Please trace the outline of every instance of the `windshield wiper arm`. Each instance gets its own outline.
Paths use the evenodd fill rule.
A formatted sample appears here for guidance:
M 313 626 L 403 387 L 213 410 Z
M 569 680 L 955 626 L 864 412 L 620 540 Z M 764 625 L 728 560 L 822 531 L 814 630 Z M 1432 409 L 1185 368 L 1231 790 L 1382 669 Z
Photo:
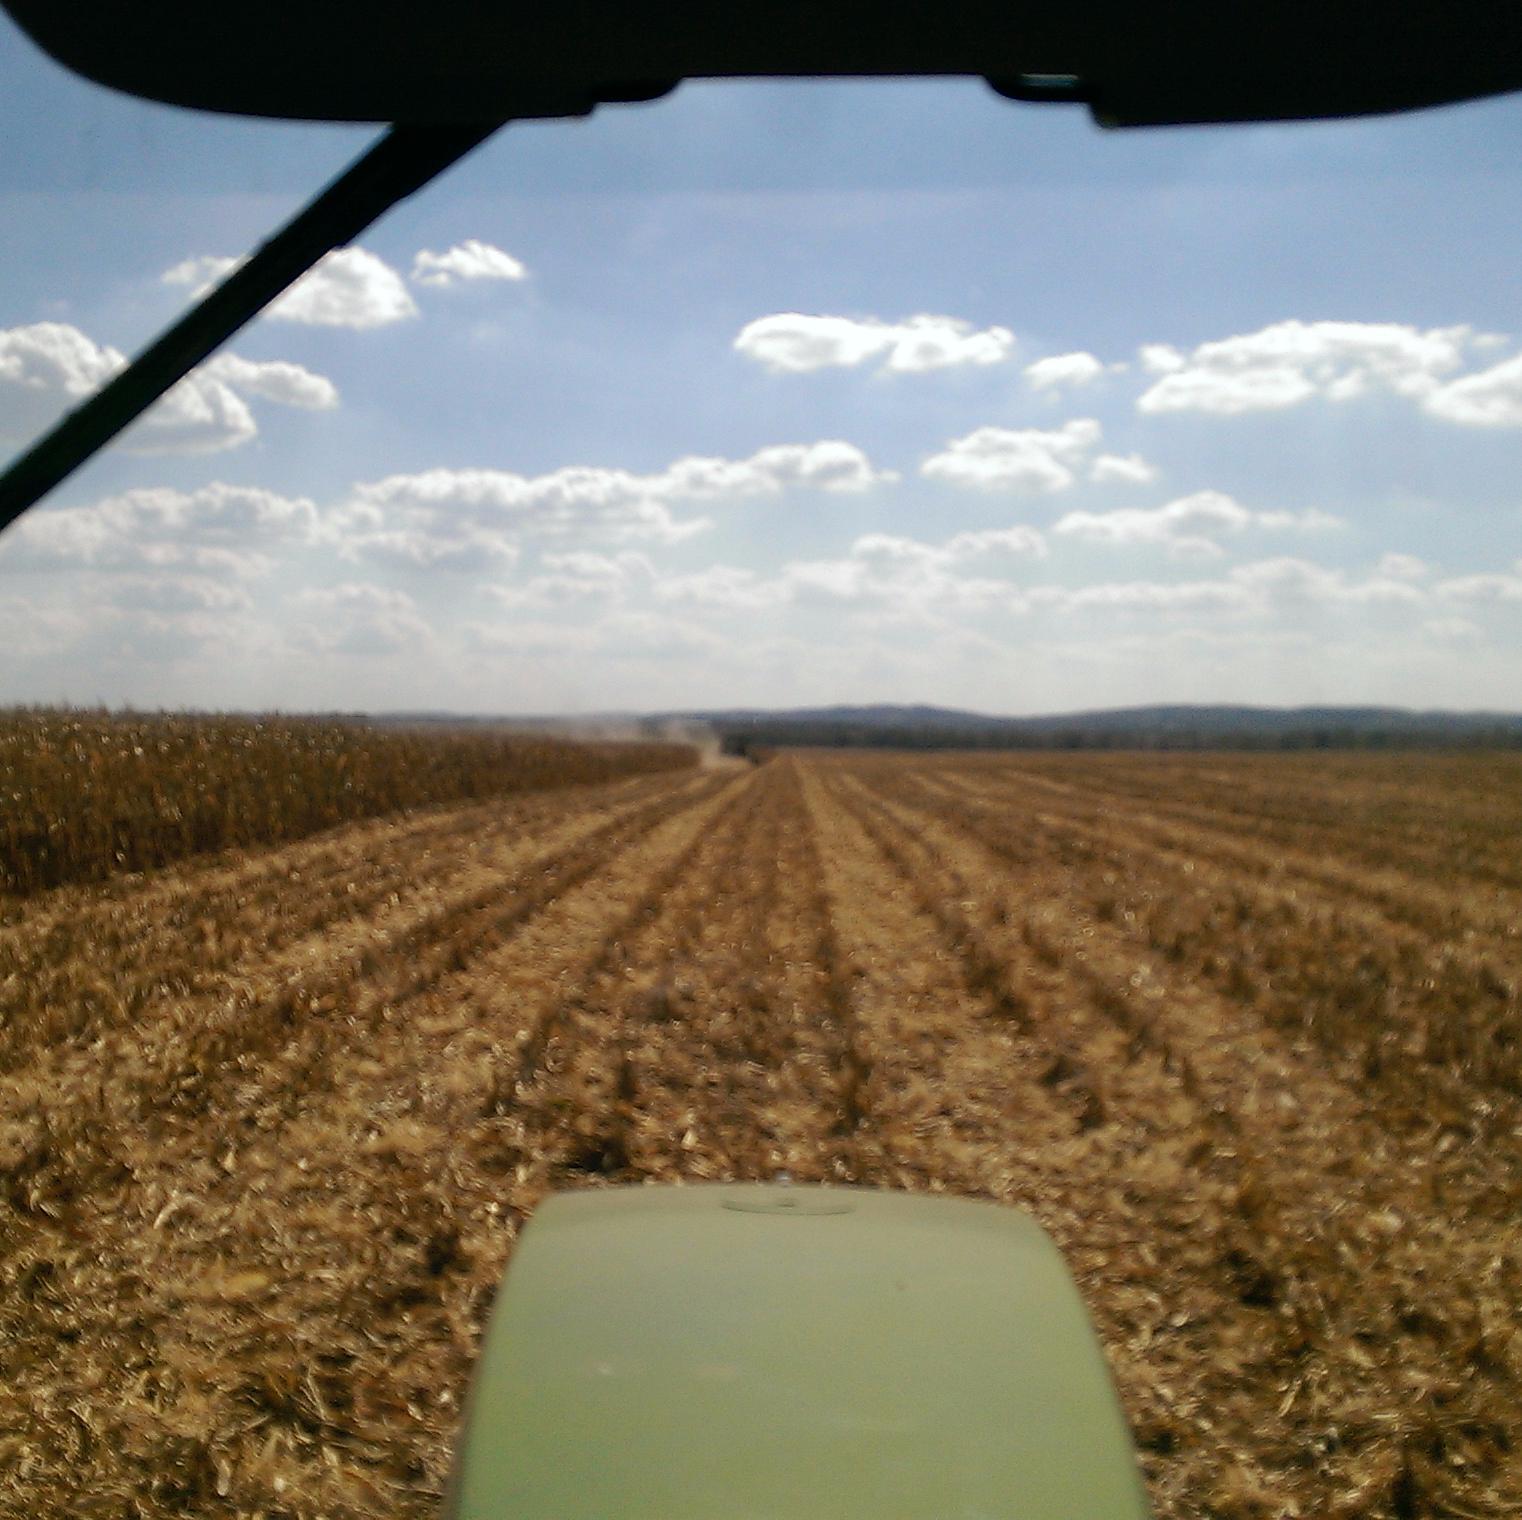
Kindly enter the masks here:
M 102 388 L 65 417 L 0 476 L 0 531 L 81 466 L 326 254 L 353 239 L 384 212 L 428 183 L 496 131 L 502 122 L 456 126 L 401 124 L 391 127 L 369 150 L 239 267 Z

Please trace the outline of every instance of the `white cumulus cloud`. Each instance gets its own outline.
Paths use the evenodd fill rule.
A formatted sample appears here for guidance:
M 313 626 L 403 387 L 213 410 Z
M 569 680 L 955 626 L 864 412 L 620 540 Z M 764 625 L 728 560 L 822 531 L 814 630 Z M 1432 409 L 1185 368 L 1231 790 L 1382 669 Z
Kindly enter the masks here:
M 487 595 L 507 608 L 550 608 L 592 602 L 604 604 L 623 600 L 635 585 L 653 581 L 656 569 L 647 555 L 634 551 L 624 551 L 613 556 L 589 552 L 547 553 L 540 557 L 541 572 L 519 583 L 494 585 L 484 588 Z
M 76 401 L 90 394 L 122 367 L 126 360 L 118 350 L 98 345 L 79 329 L 64 323 L 44 322 L 0 331 L 0 379 L 9 408 L 29 394 L 50 402 L 56 397 Z
M 1216 578 L 1170 582 L 1144 581 L 1102 583 L 1076 587 L 1042 586 L 1028 592 L 1031 604 L 1066 613 L 1105 610 L 1124 613 L 1191 614 L 1215 613 L 1242 616 L 1293 616 L 1321 610 L 1372 608 L 1419 610 L 1429 603 L 1428 595 L 1419 587 L 1378 574 L 1356 580 L 1343 571 L 1295 557 L 1285 556 L 1243 564 Z
M 232 386 L 207 376 L 192 374 L 172 389 L 141 420 L 122 435 L 122 447 L 129 452 L 141 454 L 212 454 L 244 444 L 256 437 L 259 430 L 251 409 Z
M 660 598 L 708 609 L 755 611 L 786 604 L 879 609 L 916 616 L 1013 604 L 1019 600 L 1018 587 L 1010 576 L 1047 553 L 1043 535 L 1027 525 L 961 532 L 938 544 L 892 534 L 876 533 L 859 536 L 841 558 L 791 561 L 775 576 L 762 576 L 747 568 L 723 565 L 658 581 L 655 590 Z
M 1342 402 L 1379 389 L 1422 400 L 1462 366 L 1472 333 L 1467 325 L 1423 330 L 1404 324 L 1289 320 L 1247 334 L 1204 343 L 1186 355 L 1165 345 L 1149 345 L 1140 350 L 1143 369 L 1158 377 L 1137 401 L 1138 409 L 1150 413 L 1197 411 L 1226 415 L 1291 407 L 1317 397 Z
M 317 508 L 309 499 L 285 497 L 265 490 L 216 482 L 188 493 L 165 487 L 132 490 L 90 506 L 37 509 L 23 516 L 0 540 L 0 558 L 9 568 L 59 569 L 195 571 L 225 579 L 254 577 L 270 569 L 269 552 L 279 546 L 313 542 L 318 526 Z
M 1421 627 L 1431 637 L 1443 643 L 1471 643 L 1483 638 L 1483 631 L 1475 622 L 1464 618 L 1451 617 L 1426 619 Z
M 834 493 L 859 493 L 898 480 L 893 471 L 875 469 L 862 449 L 842 440 L 827 440 L 809 444 L 774 445 L 762 449 L 746 460 L 735 462 L 701 458 L 679 459 L 665 474 L 673 493 L 695 497 L 770 494 L 789 487 L 804 487 Z
M 1067 386 L 1084 386 L 1096 380 L 1104 373 L 1105 365 L 1091 353 L 1079 351 L 1070 353 L 1045 357 L 1027 366 L 1023 372 L 1033 389 L 1046 390 Z
M 222 354 L 211 359 L 195 373 L 224 384 L 239 392 L 278 404 L 310 410 L 325 410 L 337 407 L 339 400 L 337 388 L 329 379 L 289 361 L 251 361 L 233 354 Z
M 451 511 L 448 497 L 440 494 L 431 506 L 394 498 L 352 500 L 329 515 L 323 530 L 345 559 L 365 561 L 394 571 L 438 570 L 465 573 L 508 570 L 518 563 L 522 551 L 510 532 L 480 520 L 480 514 Z
M 295 598 L 299 604 L 325 611 L 360 609 L 366 612 L 411 612 L 416 610 L 416 603 L 409 593 L 399 588 L 360 582 L 344 582 L 333 586 L 303 589 Z
M 1239 567 L 1230 572 L 1233 581 L 1246 587 L 1260 600 L 1282 606 L 1302 606 L 1312 604 L 1420 604 L 1426 601 L 1426 592 L 1408 582 L 1373 576 L 1361 581 L 1352 580 L 1343 572 L 1295 557 L 1285 556 Z
M 351 501 L 332 517 L 332 527 L 345 554 L 469 568 L 491 558 L 516 558 L 515 542 L 522 537 L 585 535 L 613 544 L 635 540 L 676 543 L 711 526 L 707 517 L 677 518 L 673 504 L 722 502 L 777 495 L 798 487 L 838 494 L 858 493 L 896 478 L 889 472 L 876 470 L 862 451 L 837 439 L 817 443 L 769 446 L 742 460 L 687 455 L 653 475 L 596 466 L 570 466 L 532 478 L 503 470 L 441 468 L 357 485 Z
M 1424 406 L 1431 415 L 1462 425 L 1485 427 L 1522 427 L 1522 356 L 1516 356 L 1485 370 L 1458 377 L 1436 388 L 1424 398 Z
M 422 617 L 413 598 L 402 589 L 362 582 L 348 582 L 329 587 L 303 590 L 293 600 L 311 615 L 290 631 L 291 641 L 297 648 L 314 652 L 372 658 L 415 653 L 434 641 L 434 630 Z
M 1522 574 L 1479 573 L 1445 579 L 1435 587 L 1436 594 L 1444 600 L 1470 604 L 1505 602 L 1522 602 Z
M 1065 612 L 1104 610 L 1132 612 L 1184 613 L 1202 611 L 1240 611 L 1249 608 L 1252 598 L 1247 588 L 1229 581 L 1212 580 L 1167 583 L 1142 581 L 1102 583 L 1078 587 L 1040 587 L 1031 592 L 1030 599 L 1033 604 Z
M 466 629 L 472 644 L 482 655 L 532 659 L 548 662 L 567 660 L 580 662 L 592 657 L 613 661 L 662 662 L 687 658 L 714 658 L 728 652 L 725 643 L 714 632 L 655 611 L 616 611 L 592 624 L 518 619 L 503 623 L 472 622 Z
M 200 613 L 229 614 L 251 610 L 253 600 L 243 585 L 193 574 L 189 575 L 126 575 L 116 578 L 110 585 L 107 597 L 110 605 L 125 611 L 142 612 L 170 617 Z
M 476 239 L 468 239 L 440 254 L 424 248 L 416 254 L 410 277 L 416 283 L 439 288 L 446 288 L 462 282 L 490 281 L 521 281 L 527 277 L 527 270 L 523 264 L 500 248 Z
M 1157 473 L 1156 468 L 1136 452 L 1125 456 L 1106 453 L 1097 457 L 1089 471 L 1089 479 L 1096 483 L 1146 484 L 1155 480 Z
M 229 354 L 214 357 L 174 387 L 123 435 L 122 448 L 138 454 L 195 454 L 216 452 L 244 444 L 257 435 L 257 423 L 244 397 L 250 396 L 275 403 L 311 409 L 336 407 L 339 396 L 331 381 L 296 364 L 280 361 L 254 362 Z M 96 391 L 126 365 L 125 355 L 111 346 L 99 344 L 70 324 L 46 322 L 0 331 L 0 436 L 28 439 Z
M 1057 430 L 1015 429 L 985 426 L 962 438 L 950 441 L 944 451 L 926 459 L 921 466 L 921 474 L 960 486 L 992 491 L 1007 490 L 1030 493 L 1054 493 L 1071 487 L 1101 437 L 1101 426 L 1095 419 L 1073 419 Z
M 553 573 L 576 578 L 586 584 L 610 589 L 625 587 L 634 582 L 652 577 L 656 573 L 649 556 L 639 552 L 626 550 L 612 555 L 581 551 L 546 553 L 541 556 L 541 564 Z
M 1382 556 L 1377 567 L 1377 573 L 1384 578 L 1407 581 L 1420 581 L 1429 574 L 1430 568 L 1427 563 L 1418 557 L 1406 553 L 1391 551 Z
M 1045 537 L 1037 530 L 1025 525 L 1014 525 L 1007 528 L 963 531 L 953 536 L 941 546 L 939 551 L 949 563 L 987 562 L 1015 558 L 1044 557 L 1047 552 Z
M 657 593 L 663 600 L 688 603 L 703 608 L 749 611 L 775 606 L 789 599 L 789 588 L 781 578 L 761 576 L 749 568 L 715 565 L 698 572 L 665 578 L 657 584 Z
M 271 319 L 320 326 L 331 326 L 362 330 L 388 325 L 417 315 L 417 308 L 400 274 L 378 256 L 356 246 L 333 250 L 271 305 L 264 314 Z M 189 286 L 197 297 L 244 260 L 207 254 L 187 259 L 169 269 L 161 278 L 166 285 Z
M 1000 326 L 978 329 L 962 319 L 924 314 L 893 322 L 870 318 L 778 313 L 753 320 L 743 328 L 733 343 L 737 351 L 775 373 L 805 373 L 827 368 L 851 368 L 879 359 L 884 372 L 917 373 L 963 366 L 988 366 L 1011 358 L 1016 344 L 1012 332 Z
M 352 501 L 333 516 L 332 525 L 345 555 L 411 561 L 416 565 L 469 570 L 494 560 L 516 562 L 520 537 L 582 534 L 608 543 L 636 539 L 673 543 L 707 527 L 707 519 L 677 520 L 666 501 L 653 494 L 642 479 L 627 472 L 589 467 L 570 467 L 532 478 L 501 470 L 439 468 L 415 474 L 397 475 L 357 486 Z
M 1340 519 L 1315 511 L 1298 513 L 1253 511 L 1222 492 L 1206 490 L 1183 497 L 1156 508 L 1131 508 L 1099 513 L 1083 511 L 1069 512 L 1054 525 L 1053 532 L 1115 547 L 1159 546 L 1178 556 L 1215 557 L 1223 553 L 1217 538 L 1255 528 L 1273 531 L 1323 531 L 1341 526 Z
M 1139 350 L 1139 358 L 1143 371 L 1152 374 L 1167 374 L 1184 368 L 1186 364 L 1185 356 L 1171 345 L 1159 343 L 1143 344 Z
M 189 287 L 192 298 L 201 298 L 219 281 L 246 261 L 246 256 L 242 258 L 218 255 L 198 255 L 183 260 L 167 269 L 160 278 L 164 285 Z

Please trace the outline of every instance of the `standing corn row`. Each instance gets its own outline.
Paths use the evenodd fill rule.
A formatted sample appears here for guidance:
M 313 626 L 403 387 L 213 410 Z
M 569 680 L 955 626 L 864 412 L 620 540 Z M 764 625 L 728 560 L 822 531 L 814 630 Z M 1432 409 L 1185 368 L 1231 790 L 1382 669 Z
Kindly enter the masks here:
M 26 709 L 0 714 L 0 893 L 23 895 L 57 886 L 154 868 L 200 852 L 289 841 L 344 822 L 419 806 L 459 802 L 678 768 L 696 763 L 696 750 L 681 744 L 593 742 L 465 729 L 387 729 L 356 721 L 307 718 L 113 714 L 65 709 Z

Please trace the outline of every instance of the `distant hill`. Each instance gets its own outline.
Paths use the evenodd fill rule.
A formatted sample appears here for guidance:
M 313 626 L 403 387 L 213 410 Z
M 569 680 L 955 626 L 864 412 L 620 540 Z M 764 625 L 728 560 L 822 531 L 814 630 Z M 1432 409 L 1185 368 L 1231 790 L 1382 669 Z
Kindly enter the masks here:
M 781 710 L 735 709 L 649 715 L 640 724 L 655 733 L 674 725 L 700 724 L 714 730 L 726 751 L 743 754 L 755 748 L 807 745 L 839 747 L 1034 749 L 1283 749 L 1316 748 L 1522 747 L 1522 714 L 1419 711 L 1390 707 L 1314 707 L 1280 708 L 1224 705 L 1162 705 L 1016 718 L 931 706 L 864 705 Z
M 931 705 L 870 704 L 788 709 L 751 708 L 579 715 L 500 716 L 418 711 L 374 715 L 366 721 L 405 726 L 481 727 L 548 732 L 588 738 L 714 734 L 727 753 L 744 754 L 758 748 L 809 746 L 914 749 L 1242 749 L 1522 748 L 1522 714 L 1409 709 L 1377 706 L 1260 707 L 1241 705 L 1156 705 L 1023 717 L 1007 717 Z

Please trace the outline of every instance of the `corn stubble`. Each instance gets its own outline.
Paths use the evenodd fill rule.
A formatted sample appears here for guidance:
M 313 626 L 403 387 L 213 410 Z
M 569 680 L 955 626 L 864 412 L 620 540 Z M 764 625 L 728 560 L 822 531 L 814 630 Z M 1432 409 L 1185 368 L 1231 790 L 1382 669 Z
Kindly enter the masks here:
M 356 823 L 298 842 L 10 902 L 0 932 L 0 1511 L 11 1514 L 421 1517 L 435 1511 L 482 1322 L 521 1221 L 548 1188 L 641 1180 L 797 1177 L 961 1193 L 1030 1208 L 1064 1246 L 1110 1354 L 1158 1513 L 1166 1517 L 1510 1515 L 1521 1511 L 1522 1045 L 1522 770 L 1515 758 L 913 757 L 784 754 L 759 769 L 680 771 Z

